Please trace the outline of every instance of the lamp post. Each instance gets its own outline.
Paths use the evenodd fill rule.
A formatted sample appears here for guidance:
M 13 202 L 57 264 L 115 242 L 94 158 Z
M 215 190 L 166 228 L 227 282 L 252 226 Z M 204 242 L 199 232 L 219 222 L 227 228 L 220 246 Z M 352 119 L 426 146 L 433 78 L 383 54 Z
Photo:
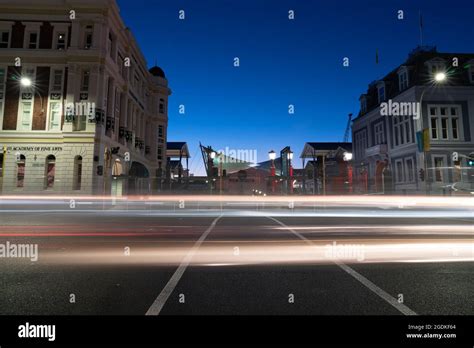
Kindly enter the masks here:
M 275 151 L 271 150 L 268 154 L 271 161 L 271 182 L 272 194 L 276 193 L 275 192 L 275 180 L 276 172 L 275 163 L 276 155 Z
M 215 151 L 211 151 L 210 156 L 210 163 L 212 164 L 210 168 L 211 168 L 210 176 L 209 180 L 210 186 L 210 193 L 212 196 L 212 192 L 214 180 L 214 166 L 213 161 L 216 157 L 216 153 Z
M 352 193 L 352 167 L 350 163 L 352 161 L 353 155 L 352 153 L 346 152 L 343 155 L 343 159 L 346 164 L 347 174 L 347 179 L 349 187 L 349 193 Z
M 289 190 L 292 195 L 293 191 L 293 185 L 292 181 L 293 173 L 292 162 L 291 164 L 293 157 L 293 153 L 290 149 L 287 154 L 288 164 L 288 184 Z
M 434 85 L 428 87 L 424 89 L 420 97 L 420 114 L 418 120 L 418 125 L 422 135 L 423 146 L 423 150 L 421 154 L 421 161 L 423 164 L 425 174 L 426 172 L 425 181 L 425 191 L 428 196 L 431 190 L 431 183 L 432 177 L 428 173 L 428 152 L 430 151 L 425 151 L 424 137 L 423 118 L 423 100 L 425 93 L 433 87 L 443 83 L 447 80 L 447 76 L 445 72 L 437 72 L 433 77 Z M 428 141 L 431 136 L 429 133 L 426 140 Z M 429 130 L 429 119 L 428 121 L 428 128 Z

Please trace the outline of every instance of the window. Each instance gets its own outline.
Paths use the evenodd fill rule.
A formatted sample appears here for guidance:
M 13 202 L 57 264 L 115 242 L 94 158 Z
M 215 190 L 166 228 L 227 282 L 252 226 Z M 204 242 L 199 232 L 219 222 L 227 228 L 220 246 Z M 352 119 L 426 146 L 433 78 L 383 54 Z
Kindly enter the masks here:
M 10 33 L 7 31 L 0 31 L 0 48 L 7 48 L 9 47 L 9 43 Z
M 93 40 L 93 29 L 92 25 L 88 25 L 85 30 L 84 37 L 84 49 L 88 49 L 92 48 Z
M 452 135 L 453 139 L 457 140 L 459 139 L 458 130 L 458 123 L 459 119 L 457 118 L 453 118 L 451 119 Z
M 115 116 L 116 118 L 120 117 L 121 105 L 121 94 L 118 88 L 116 88 L 115 91 Z
M 398 146 L 406 144 L 412 143 L 413 139 L 412 138 L 412 130 L 413 125 L 410 116 L 394 116 L 393 119 L 393 125 L 394 131 L 393 135 L 394 139 L 394 146 Z
M 163 114 L 165 113 L 164 100 L 165 99 L 160 98 L 159 107 L 159 113 Z
M 1 126 L 1 117 L 3 114 L 3 102 L 5 97 L 4 93 L 5 89 L 5 69 L 1 68 L 0 69 L 0 128 Z
M 64 50 L 66 47 L 66 34 L 63 32 L 58 32 L 56 38 L 56 49 L 60 50 Z
M 23 130 L 28 130 L 30 129 L 32 109 L 32 105 L 31 101 L 25 101 L 21 102 L 21 121 L 20 128 Z
M 414 162 L 412 158 L 409 158 L 405 160 L 406 173 L 406 177 L 408 182 L 414 182 L 415 177 L 414 168 Z
M 159 138 L 163 138 L 164 136 L 164 129 L 163 125 L 159 125 L 158 128 L 158 136 Z
M 62 87 L 63 71 L 61 70 L 55 70 L 57 69 L 53 70 L 53 75 L 52 82 L 51 91 L 56 92 L 60 92 L 62 91 Z
M 435 140 L 461 140 L 460 137 L 461 132 L 460 127 L 460 121 L 461 110 L 459 106 L 429 106 L 430 130 L 431 138 Z
M 61 117 L 61 103 L 59 102 L 51 102 L 50 105 L 49 125 L 49 129 L 52 130 L 59 129 L 59 125 Z
M 162 160 L 163 155 L 163 151 L 162 147 L 158 147 L 157 150 L 157 158 L 158 160 Z
M 26 159 L 24 155 L 20 155 L 19 158 L 19 160 L 17 162 L 17 175 L 16 186 L 19 188 L 23 188 L 24 186 L 25 171 Z
M 82 72 L 81 85 L 81 92 L 83 92 L 87 93 L 89 90 L 90 75 L 90 71 L 89 70 L 85 70 Z
M 366 130 L 364 129 L 355 133 L 355 155 L 357 160 L 362 160 L 365 156 L 365 150 L 367 146 L 367 139 Z
M 31 32 L 29 33 L 28 34 L 28 49 L 37 49 L 38 47 L 39 36 L 37 32 Z
M 400 71 L 398 76 L 399 78 L 399 90 L 400 92 L 408 88 L 408 73 L 406 69 L 404 69 Z
M 396 160 L 396 182 L 399 183 L 403 182 L 404 180 L 403 166 L 403 162 L 400 158 L 399 160 Z
M 444 159 L 443 157 L 434 157 L 433 162 L 434 160 L 434 178 L 436 182 L 443 182 L 445 181 L 444 172 L 445 168 Z
M 45 189 L 52 188 L 53 188 L 54 184 L 55 176 L 55 160 L 56 162 L 55 156 L 51 155 L 50 155 L 46 158 L 45 175 Z
M 445 70 L 445 64 L 442 62 L 432 62 L 429 64 L 429 68 L 432 75 L 434 75 L 439 72 L 444 72 Z
M 385 140 L 384 127 L 383 122 L 378 122 L 380 123 L 375 124 L 374 129 L 375 141 L 375 145 L 384 144 L 385 144 Z
M 81 190 L 82 178 L 82 157 L 80 156 L 76 156 L 74 160 L 74 169 L 73 176 L 74 174 L 73 181 L 73 190 Z
M 378 102 L 381 103 L 384 101 L 385 101 L 385 84 L 380 84 L 378 88 Z

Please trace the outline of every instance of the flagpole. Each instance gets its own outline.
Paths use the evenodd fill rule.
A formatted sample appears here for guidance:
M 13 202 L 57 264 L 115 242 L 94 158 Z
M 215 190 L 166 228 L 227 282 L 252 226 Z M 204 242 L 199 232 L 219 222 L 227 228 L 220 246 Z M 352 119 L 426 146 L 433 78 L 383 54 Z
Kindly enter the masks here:
M 423 25 L 421 11 L 419 11 L 419 23 L 420 39 L 420 47 L 424 46 L 423 45 Z

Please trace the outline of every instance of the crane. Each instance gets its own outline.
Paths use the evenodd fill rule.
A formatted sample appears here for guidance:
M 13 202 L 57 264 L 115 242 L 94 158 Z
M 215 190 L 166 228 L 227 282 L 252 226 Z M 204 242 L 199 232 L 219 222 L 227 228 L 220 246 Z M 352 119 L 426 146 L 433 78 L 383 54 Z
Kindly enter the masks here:
M 348 114 L 348 120 L 344 135 L 343 142 L 348 142 L 349 140 L 349 135 L 350 129 L 352 118 L 353 113 L 349 113 L 351 114 Z

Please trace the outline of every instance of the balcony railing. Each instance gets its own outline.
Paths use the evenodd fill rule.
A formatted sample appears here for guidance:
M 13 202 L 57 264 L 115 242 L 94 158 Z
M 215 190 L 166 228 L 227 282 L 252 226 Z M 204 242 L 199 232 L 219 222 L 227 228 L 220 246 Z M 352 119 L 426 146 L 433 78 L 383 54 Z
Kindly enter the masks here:
M 365 157 L 368 157 L 380 155 L 386 155 L 388 150 L 387 144 L 380 144 L 373 146 L 366 149 L 365 152 Z

